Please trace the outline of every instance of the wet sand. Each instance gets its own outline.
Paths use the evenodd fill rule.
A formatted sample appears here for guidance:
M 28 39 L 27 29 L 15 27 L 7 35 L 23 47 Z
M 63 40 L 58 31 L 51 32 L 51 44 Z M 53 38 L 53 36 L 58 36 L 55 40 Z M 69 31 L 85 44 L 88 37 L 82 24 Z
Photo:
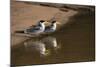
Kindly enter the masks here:
M 76 9 L 74 10 L 79 12 L 75 15 L 71 17 L 70 17 L 68 21 L 65 22 L 67 23 L 62 26 L 64 27 L 62 27 L 56 32 L 50 35 L 45 36 L 36 38 L 32 38 L 28 40 L 23 41 L 16 45 L 11 47 L 11 64 L 14 65 L 31 65 L 48 64 L 61 63 L 78 62 L 95 61 L 95 7 L 93 6 L 87 6 L 87 8 L 81 7 L 83 6 L 79 7 L 77 6 L 71 9 L 71 10 L 75 8 Z M 41 50 L 40 50 L 36 48 L 31 46 L 30 44 L 31 42 L 33 46 L 34 45 L 36 45 L 32 43 L 38 42 L 43 42 L 44 40 L 51 39 L 47 37 L 49 37 L 54 38 L 54 42 L 55 41 L 57 42 L 56 47 L 49 45 L 49 41 L 47 45 L 46 43 L 44 48 L 48 49 L 47 50 L 47 53 L 41 54 Z M 67 16 L 66 19 L 68 18 Z M 25 46 L 26 45 L 28 46 Z

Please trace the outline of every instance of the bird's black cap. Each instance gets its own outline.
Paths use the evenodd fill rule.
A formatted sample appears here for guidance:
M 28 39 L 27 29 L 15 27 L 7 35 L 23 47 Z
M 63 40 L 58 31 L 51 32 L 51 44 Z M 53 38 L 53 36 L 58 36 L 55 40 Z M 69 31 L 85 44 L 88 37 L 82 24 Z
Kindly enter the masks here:
M 52 21 L 52 23 L 56 23 L 56 21 Z
M 42 23 L 46 21 L 42 20 L 40 20 L 41 23 L 42 21 Z

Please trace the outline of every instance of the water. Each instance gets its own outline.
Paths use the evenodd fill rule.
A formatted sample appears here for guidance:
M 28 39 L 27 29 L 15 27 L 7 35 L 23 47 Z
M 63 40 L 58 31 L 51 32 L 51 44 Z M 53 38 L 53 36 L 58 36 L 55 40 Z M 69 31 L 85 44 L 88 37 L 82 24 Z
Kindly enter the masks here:
M 11 64 L 14 65 L 29 65 L 46 64 L 63 63 L 76 62 L 93 61 L 95 60 L 95 19 L 95 15 L 93 11 L 90 11 L 86 9 L 84 11 L 84 9 L 82 10 L 81 8 L 80 13 L 75 16 L 71 18 L 70 19 L 69 24 L 67 24 L 61 29 L 53 34 L 41 37 L 36 38 L 32 38 L 20 44 L 15 47 L 12 47 L 11 52 Z

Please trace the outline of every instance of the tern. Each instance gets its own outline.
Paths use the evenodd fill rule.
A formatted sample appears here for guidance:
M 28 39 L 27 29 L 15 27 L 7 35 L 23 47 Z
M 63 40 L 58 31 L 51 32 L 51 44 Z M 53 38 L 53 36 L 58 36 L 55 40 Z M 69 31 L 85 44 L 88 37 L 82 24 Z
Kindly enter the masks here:
M 56 30 L 56 21 L 52 21 L 50 26 L 45 27 L 45 28 L 44 32 L 49 33 L 57 31 Z
M 34 34 L 42 33 L 45 29 L 44 21 L 45 22 L 44 20 L 40 20 L 38 24 L 36 26 L 32 26 L 27 29 L 24 30 L 24 34 L 25 33 L 31 34 L 29 33 Z

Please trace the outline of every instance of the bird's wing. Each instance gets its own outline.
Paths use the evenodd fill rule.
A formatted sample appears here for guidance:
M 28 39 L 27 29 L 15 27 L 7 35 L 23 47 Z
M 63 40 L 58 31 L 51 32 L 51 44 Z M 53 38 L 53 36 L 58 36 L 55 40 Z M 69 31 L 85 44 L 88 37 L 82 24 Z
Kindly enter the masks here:
M 49 26 L 45 27 L 44 33 L 45 32 L 49 32 L 51 27 Z
M 50 26 L 48 26 L 44 28 L 46 29 L 44 30 L 49 30 L 50 28 Z
M 36 27 L 32 28 L 29 28 L 35 30 L 40 30 L 40 27 Z
M 25 30 L 28 32 L 33 32 L 41 29 L 39 28 L 41 27 L 32 27 Z

